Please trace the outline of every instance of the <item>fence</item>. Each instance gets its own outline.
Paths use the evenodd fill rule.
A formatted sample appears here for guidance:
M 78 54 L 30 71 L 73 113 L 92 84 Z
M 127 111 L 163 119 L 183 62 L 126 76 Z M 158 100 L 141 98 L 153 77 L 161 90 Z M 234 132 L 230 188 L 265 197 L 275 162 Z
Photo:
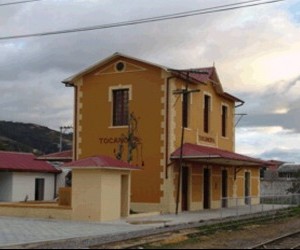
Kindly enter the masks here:
M 221 203 L 220 216 L 223 217 L 229 214 L 227 213 L 232 213 L 232 216 L 238 216 L 246 214 L 258 213 L 282 209 L 295 206 L 300 206 L 300 194 L 291 194 L 293 195 L 261 196 L 254 197 L 248 196 L 250 197 L 228 198 L 222 198 Z

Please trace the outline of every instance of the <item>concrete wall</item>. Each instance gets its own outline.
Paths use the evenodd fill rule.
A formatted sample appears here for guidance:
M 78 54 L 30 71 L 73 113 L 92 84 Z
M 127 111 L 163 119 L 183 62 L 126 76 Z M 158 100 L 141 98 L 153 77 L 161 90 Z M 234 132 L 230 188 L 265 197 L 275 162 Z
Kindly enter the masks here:
M 12 178 L 12 196 L 11 201 L 14 202 L 24 201 L 25 198 L 28 194 L 28 200 L 32 200 L 31 201 L 35 200 L 35 180 L 38 178 L 45 179 L 45 187 L 44 200 L 53 200 L 54 196 L 55 175 L 54 174 L 42 173 L 24 173 L 14 172 Z
M 282 180 L 278 180 L 270 181 L 262 180 L 261 183 L 261 196 L 271 196 L 276 195 L 274 196 L 286 195 L 288 194 L 287 189 L 291 188 L 292 186 L 293 181 L 292 180 L 288 180 L 284 179 Z
M 107 221 L 121 218 L 121 176 L 122 175 L 111 172 L 104 172 L 106 173 L 102 173 L 101 182 L 101 221 Z
M 0 172 L 0 202 L 2 202 L 11 201 L 12 197 L 12 173 L 10 173 Z
M 101 218 L 101 213 L 100 209 L 101 205 L 101 176 L 97 170 L 92 171 L 80 170 L 73 169 L 72 174 L 72 198 L 73 216 L 72 216 L 74 220 L 92 220 L 99 221 Z
M 0 216 L 17 217 L 38 218 L 48 219 L 65 220 L 71 220 L 72 216 L 72 212 L 71 208 L 61 208 L 53 206 L 40 206 L 42 205 L 37 206 L 25 204 L 24 205 L 18 204 L 0 204 Z

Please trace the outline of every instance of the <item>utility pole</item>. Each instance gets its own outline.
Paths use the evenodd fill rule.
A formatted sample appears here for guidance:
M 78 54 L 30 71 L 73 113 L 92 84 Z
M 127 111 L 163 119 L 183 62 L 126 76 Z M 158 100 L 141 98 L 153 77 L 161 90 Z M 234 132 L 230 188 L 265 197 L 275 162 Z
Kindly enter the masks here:
M 177 70 L 174 72 L 183 73 L 181 72 L 186 72 L 187 73 L 186 78 L 187 76 L 186 82 L 185 89 L 181 90 L 177 90 L 173 92 L 173 94 L 178 95 L 183 95 L 182 108 L 182 124 L 181 139 L 180 156 L 179 169 L 179 173 L 177 187 L 176 207 L 176 215 L 178 215 L 179 209 L 179 204 L 180 194 L 182 179 L 183 159 L 183 149 L 185 130 L 185 123 L 184 125 L 185 117 L 184 119 L 185 114 L 184 112 L 185 108 L 185 104 L 184 100 L 190 101 L 187 97 L 192 93 L 199 92 L 201 91 L 198 89 L 194 90 L 190 90 L 188 89 L 189 83 L 189 79 L 190 73 L 203 74 L 209 74 L 206 72 L 204 72 L 192 70 L 188 71 L 185 70 L 181 71 L 177 71 Z
M 63 138 L 63 133 L 67 132 L 66 131 L 66 130 L 74 128 L 71 126 L 61 126 L 60 129 L 60 141 L 59 148 L 59 152 L 62 152 L 63 146 L 62 141 L 63 143 L 63 139 L 62 136 Z

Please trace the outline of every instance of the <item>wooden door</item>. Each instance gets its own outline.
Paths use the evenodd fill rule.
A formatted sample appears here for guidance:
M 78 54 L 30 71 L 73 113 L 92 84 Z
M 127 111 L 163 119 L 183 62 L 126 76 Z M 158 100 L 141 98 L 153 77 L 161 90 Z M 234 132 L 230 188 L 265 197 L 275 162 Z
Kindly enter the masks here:
M 183 167 L 182 172 L 182 211 L 188 211 L 189 207 L 189 168 L 185 167 Z
M 228 174 L 227 170 L 223 170 L 222 173 L 222 207 L 225 208 L 228 206 Z
M 249 205 L 251 202 L 251 196 L 250 198 L 251 194 L 250 185 L 251 177 L 249 172 L 246 172 L 245 175 L 245 204 Z
M 211 174 L 210 169 L 204 169 L 204 209 L 210 209 L 210 204 L 211 188 Z
M 36 179 L 35 182 L 35 200 L 38 201 L 42 201 L 44 200 L 45 184 L 45 180 L 43 179 Z

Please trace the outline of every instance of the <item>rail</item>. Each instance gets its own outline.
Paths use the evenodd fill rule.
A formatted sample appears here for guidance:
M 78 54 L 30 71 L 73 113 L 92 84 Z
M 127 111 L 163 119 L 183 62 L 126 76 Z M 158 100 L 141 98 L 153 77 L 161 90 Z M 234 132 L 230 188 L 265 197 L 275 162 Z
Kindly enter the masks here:
M 300 229 L 299 231 L 287 234 L 281 236 L 267 241 L 254 246 L 249 249 L 252 249 L 294 249 L 298 249 L 300 245 L 299 243 L 300 235 Z

